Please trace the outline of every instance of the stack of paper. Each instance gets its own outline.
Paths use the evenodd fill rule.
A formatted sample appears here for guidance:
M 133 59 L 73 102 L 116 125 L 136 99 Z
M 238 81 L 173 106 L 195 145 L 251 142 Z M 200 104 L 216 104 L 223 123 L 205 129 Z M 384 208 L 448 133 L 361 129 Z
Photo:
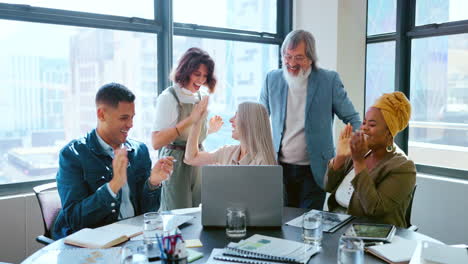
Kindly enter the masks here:
M 424 241 L 419 242 L 413 255 L 411 259 L 410 264 L 461 264 L 468 263 L 468 252 L 466 248 L 453 247 L 451 246 Z
M 257 234 L 247 239 L 236 243 L 233 242 L 229 243 L 227 247 L 220 251 L 218 250 L 212 252 L 210 259 L 216 260 L 221 260 L 225 262 L 238 262 L 258 264 L 261 263 L 279 262 L 294 263 L 307 263 L 311 256 L 317 253 L 319 249 L 311 245 L 299 242 L 265 236 Z
M 418 242 L 413 240 L 409 240 L 398 236 L 394 236 L 392 242 L 387 244 L 373 246 L 366 248 L 366 252 L 376 256 L 376 257 L 380 258 L 388 263 L 408 263 L 410 260 L 416 248 Z

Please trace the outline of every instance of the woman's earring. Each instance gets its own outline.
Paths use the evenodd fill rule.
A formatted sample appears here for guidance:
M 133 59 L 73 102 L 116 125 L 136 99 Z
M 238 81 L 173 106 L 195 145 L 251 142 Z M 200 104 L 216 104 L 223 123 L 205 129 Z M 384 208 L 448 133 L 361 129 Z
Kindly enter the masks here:
M 386 151 L 389 152 L 389 153 L 394 151 L 394 149 L 393 145 L 393 144 L 386 147 Z

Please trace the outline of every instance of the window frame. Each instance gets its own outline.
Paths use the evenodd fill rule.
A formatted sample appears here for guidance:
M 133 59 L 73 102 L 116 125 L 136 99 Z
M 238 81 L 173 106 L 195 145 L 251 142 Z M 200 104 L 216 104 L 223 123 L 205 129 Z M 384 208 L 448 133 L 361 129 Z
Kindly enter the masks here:
M 458 34 L 468 33 L 468 19 L 465 20 L 441 23 L 435 23 L 419 26 L 415 26 L 416 5 L 416 0 L 397 0 L 396 15 L 396 32 L 372 35 L 367 35 L 367 21 L 370 15 L 366 13 L 366 60 L 367 58 L 367 44 L 389 41 L 395 41 L 395 91 L 402 91 L 409 99 L 411 90 L 410 84 L 411 58 L 411 41 L 414 39 L 438 36 L 446 36 Z M 415 164 L 418 172 L 451 178 L 468 180 L 468 170 L 457 169 L 419 164 Z M 408 153 L 409 127 L 408 127 L 396 136 L 395 141 L 405 153 Z M 368 10 L 369 0 L 365 9 Z M 366 93 L 366 86 L 364 92 L 364 100 Z
M 228 28 L 205 26 L 195 24 L 177 23 L 173 21 L 173 5 L 172 0 L 154 0 L 154 19 L 99 14 L 86 12 L 65 10 L 32 6 L 28 5 L 0 3 L 0 19 L 48 24 L 128 31 L 157 34 L 157 55 L 158 67 L 155 73 L 158 77 L 158 87 L 156 93 L 160 93 L 170 85 L 168 78 L 172 66 L 173 36 L 183 36 L 248 42 L 266 44 L 274 44 L 280 47 L 285 37 L 292 29 L 293 0 L 277 0 L 277 13 L 276 34 L 270 33 L 232 29 Z M 32 192 L 32 188 L 37 185 L 55 181 L 55 179 L 14 183 L 0 184 L 0 196 L 14 195 Z M 281 66 L 281 56 L 278 56 L 278 66 Z

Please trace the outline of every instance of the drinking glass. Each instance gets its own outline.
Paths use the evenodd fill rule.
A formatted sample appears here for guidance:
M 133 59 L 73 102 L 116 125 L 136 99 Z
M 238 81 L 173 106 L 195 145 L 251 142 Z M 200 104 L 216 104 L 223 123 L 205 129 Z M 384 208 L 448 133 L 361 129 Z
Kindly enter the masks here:
M 144 230 L 143 232 L 144 242 L 147 247 L 148 253 L 148 258 L 152 259 L 160 255 L 160 251 L 156 237 L 156 233 L 157 234 L 162 232 L 163 221 L 162 217 L 159 213 L 155 212 L 149 212 L 144 214 Z
M 143 244 L 135 244 L 127 245 L 122 248 L 121 255 L 121 264 L 146 264 L 148 263 L 147 252 L 148 254 L 146 245 L 142 243 Z
M 339 240 L 337 258 L 338 258 L 337 263 L 340 264 L 364 264 L 364 244 L 362 240 L 358 238 L 352 237 L 341 236 Z
M 246 235 L 246 212 L 244 208 L 239 208 L 231 207 L 226 209 L 226 233 L 228 237 L 236 238 L 243 237 Z
M 162 228 L 163 222 L 162 217 L 159 213 L 155 212 L 149 212 L 144 214 L 144 240 L 154 240 L 156 239 L 156 235 L 158 232 L 158 230 L 162 230 Z
M 306 243 L 311 244 L 320 248 L 322 240 L 323 236 L 323 223 L 322 214 L 319 212 L 308 212 L 303 215 L 303 241 Z

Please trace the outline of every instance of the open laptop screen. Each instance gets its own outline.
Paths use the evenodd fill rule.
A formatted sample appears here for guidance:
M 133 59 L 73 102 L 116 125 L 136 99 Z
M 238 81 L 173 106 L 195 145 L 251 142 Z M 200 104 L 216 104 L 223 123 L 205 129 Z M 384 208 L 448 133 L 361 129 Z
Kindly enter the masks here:
M 202 182 L 202 226 L 225 226 L 226 220 L 226 208 L 231 207 L 242 207 L 246 209 L 248 226 L 282 226 L 283 196 L 282 167 L 277 165 L 243 166 L 237 165 L 235 166 L 205 166 L 201 168 Z

